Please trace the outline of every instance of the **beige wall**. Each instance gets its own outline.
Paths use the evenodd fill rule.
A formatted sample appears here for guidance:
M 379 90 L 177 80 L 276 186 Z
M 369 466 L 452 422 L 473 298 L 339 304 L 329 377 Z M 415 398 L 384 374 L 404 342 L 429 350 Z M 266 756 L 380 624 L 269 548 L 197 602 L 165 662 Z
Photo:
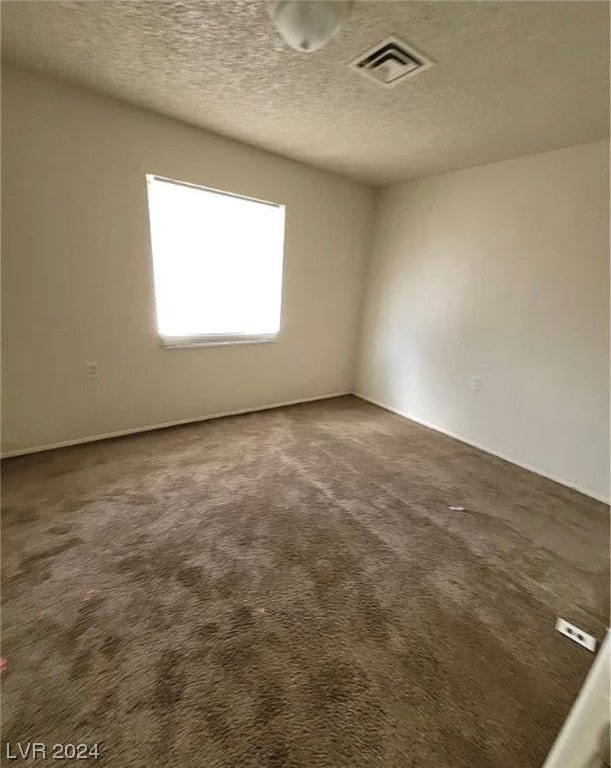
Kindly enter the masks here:
M 389 187 L 381 193 L 378 203 L 362 338 L 362 353 L 357 390 L 367 397 L 595 495 L 609 498 L 609 248 L 608 143 L 598 142 Z M 470 376 L 482 376 L 481 392 L 468 389 Z
M 2 392 L 4 453 L 76 439 L 355 389 L 356 337 L 364 267 L 373 215 L 373 191 L 357 183 L 202 131 L 75 87 L 5 65 L 2 74 Z M 608 330 L 608 144 L 599 142 L 386 188 L 380 192 L 362 323 L 362 350 L 356 390 L 368 398 L 598 496 L 608 498 L 609 451 Z M 283 203 L 288 207 L 281 340 L 271 344 L 179 350 L 161 349 L 156 336 L 144 173 L 154 173 Z M 98 361 L 100 379 L 88 379 L 86 363 Z M 481 392 L 468 389 L 469 376 L 482 376 Z
M 3 65 L 2 119 L 3 451 L 7 452 L 137 427 L 351 390 L 353 384 L 358 304 L 372 212 L 372 190 L 355 182 L 210 134 L 72 86 Z M 287 216 L 282 332 L 280 340 L 272 344 L 175 350 L 160 349 L 156 337 L 144 174 L 153 173 L 286 204 Z M 86 365 L 90 360 L 100 363 L 100 379 L 89 380 Z

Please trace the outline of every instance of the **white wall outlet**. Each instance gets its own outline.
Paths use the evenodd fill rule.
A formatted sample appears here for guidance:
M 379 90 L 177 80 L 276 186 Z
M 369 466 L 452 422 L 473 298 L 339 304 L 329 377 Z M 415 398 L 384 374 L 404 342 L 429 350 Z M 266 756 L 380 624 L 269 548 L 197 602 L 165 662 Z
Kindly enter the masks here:
M 558 617 L 556 621 L 556 629 L 564 635 L 591 651 L 595 651 L 596 645 L 596 639 L 579 628 L 563 619 Z
M 99 367 L 97 362 L 87 362 L 87 372 L 89 378 L 99 378 Z
M 471 376 L 469 380 L 469 389 L 473 391 L 480 391 L 482 383 L 482 376 Z

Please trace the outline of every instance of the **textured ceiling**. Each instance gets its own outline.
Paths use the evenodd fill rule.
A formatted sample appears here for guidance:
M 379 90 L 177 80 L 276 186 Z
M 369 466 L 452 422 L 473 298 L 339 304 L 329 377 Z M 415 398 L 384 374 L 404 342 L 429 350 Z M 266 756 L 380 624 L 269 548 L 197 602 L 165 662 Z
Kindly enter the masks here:
M 35 2 L 14 0 L 1 2 L 3 57 L 26 66 L 37 68 L 156 111 L 243 141 L 376 184 L 456 169 L 602 138 L 608 135 L 609 105 L 609 5 L 604 2 L 567 1 L 555 2 L 354 2 L 347 25 L 327 47 L 315 54 L 299 54 L 287 48 L 277 36 L 265 2 L 241 0 Z M 381 88 L 346 66 L 358 55 L 391 34 L 398 35 L 437 61 L 434 67 L 389 89 Z

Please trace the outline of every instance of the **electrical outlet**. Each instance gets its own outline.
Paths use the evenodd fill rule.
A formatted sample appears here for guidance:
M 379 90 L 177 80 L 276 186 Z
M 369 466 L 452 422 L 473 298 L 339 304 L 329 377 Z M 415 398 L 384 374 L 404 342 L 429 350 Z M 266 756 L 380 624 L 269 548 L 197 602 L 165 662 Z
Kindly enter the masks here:
M 558 617 L 556 623 L 556 628 L 559 632 L 591 651 L 595 651 L 596 645 L 596 639 L 579 628 L 563 619 Z
M 482 380 L 481 376 L 471 376 L 469 380 L 469 389 L 473 391 L 481 391 Z
M 99 367 L 97 362 L 88 362 L 87 365 L 88 378 L 99 378 Z

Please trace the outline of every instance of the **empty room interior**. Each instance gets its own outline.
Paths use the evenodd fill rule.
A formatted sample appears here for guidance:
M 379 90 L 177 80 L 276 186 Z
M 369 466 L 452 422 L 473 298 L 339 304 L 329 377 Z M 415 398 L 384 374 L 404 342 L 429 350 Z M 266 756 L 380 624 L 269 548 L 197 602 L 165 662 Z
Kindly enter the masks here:
M 2 0 L 1 102 L 2 456 L 2 765 L 104 765 L 121 768 L 601 768 L 610 765 L 609 735 L 609 3 L 597 1 L 104 0 L 97 2 Z

